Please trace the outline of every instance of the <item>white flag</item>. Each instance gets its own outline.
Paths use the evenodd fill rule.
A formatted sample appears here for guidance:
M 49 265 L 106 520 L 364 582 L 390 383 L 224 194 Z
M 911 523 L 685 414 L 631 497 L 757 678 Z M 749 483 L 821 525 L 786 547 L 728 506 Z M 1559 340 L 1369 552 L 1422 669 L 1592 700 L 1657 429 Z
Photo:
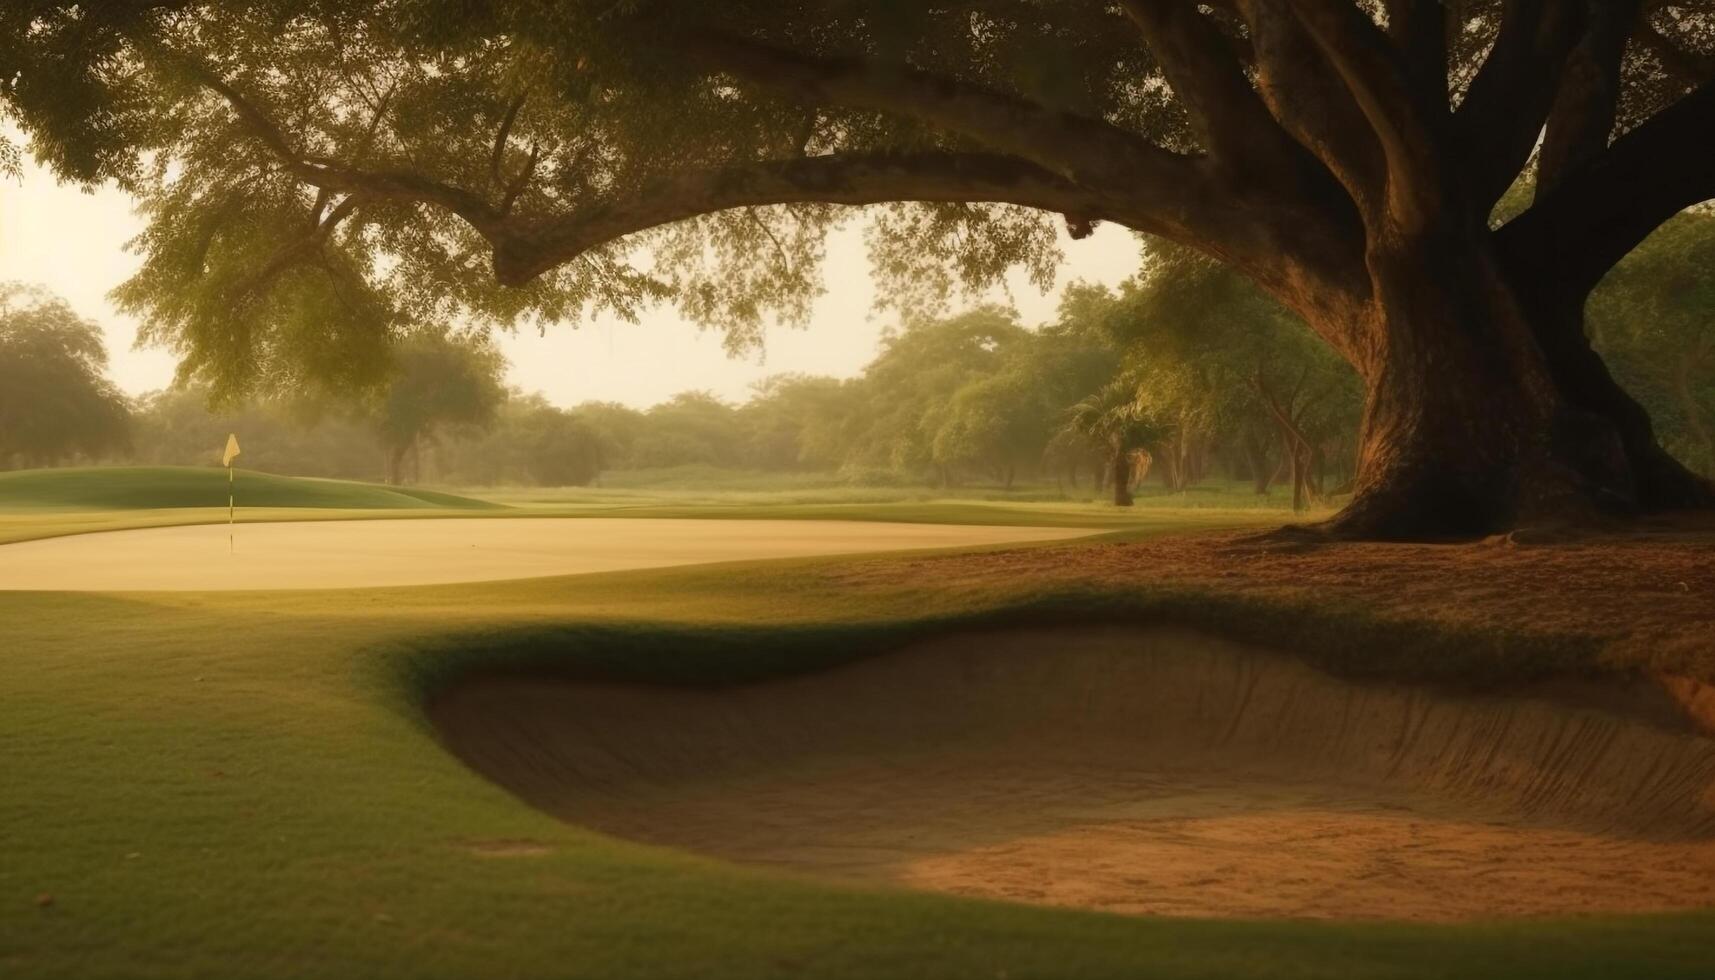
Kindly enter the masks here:
M 233 459 L 240 455 L 241 450 L 235 434 L 230 434 L 222 458 L 222 466 L 230 467 Z

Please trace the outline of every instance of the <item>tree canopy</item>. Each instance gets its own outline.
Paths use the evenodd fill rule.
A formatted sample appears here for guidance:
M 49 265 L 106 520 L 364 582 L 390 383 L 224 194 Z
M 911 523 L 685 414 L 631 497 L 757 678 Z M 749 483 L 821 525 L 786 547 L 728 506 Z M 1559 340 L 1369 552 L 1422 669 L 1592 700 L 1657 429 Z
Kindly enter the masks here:
M 129 436 L 129 411 L 125 398 L 105 375 L 108 358 L 99 326 L 75 313 L 64 301 L 39 289 L 15 283 L 0 283 L 0 468 L 51 465 L 75 458 L 95 458 L 126 449 Z
M 268 378 L 328 377 L 353 385 L 380 377 L 383 347 L 411 325 L 459 315 L 501 323 L 568 318 L 602 308 L 626 315 L 665 299 L 746 345 L 769 314 L 801 318 L 816 290 L 823 235 L 855 205 L 883 205 L 869 236 L 884 295 L 912 304 L 958 283 L 985 284 L 1020 263 L 1043 279 L 1054 261 L 1053 219 L 1079 236 L 1103 220 L 1178 242 L 1235 268 L 1304 321 L 1362 375 L 1367 399 L 1356 499 L 1337 529 L 1386 536 L 1475 532 L 1518 521 L 1569 498 L 1630 510 L 1710 502 L 1715 494 L 1662 453 L 1646 415 L 1615 383 L 1583 335 L 1582 306 L 1598 279 L 1666 219 L 1715 193 L 1715 158 L 1702 147 L 1715 120 L 1715 5 L 1707 0 L 1287 0 L 895 3 L 878 0 L 700 3 L 677 0 L 128 1 L 97 5 L 47 0 L 0 14 L 0 79 L 37 152 L 74 179 L 114 179 L 140 195 L 150 216 L 142 270 L 120 293 L 156 340 L 179 348 L 191 373 L 236 391 Z M 1485 223 L 1496 201 L 1527 168 L 1538 178 L 1532 206 L 1497 230 Z
M 453 333 L 445 330 L 424 330 L 406 339 L 397 351 L 392 378 L 373 408 L 373 421 L 389 455 L 388 482 L 402 483 L 405 460 L 451 429 L 483 427 L 492 421 L 504 398 L 504 360 L 486 336 Z

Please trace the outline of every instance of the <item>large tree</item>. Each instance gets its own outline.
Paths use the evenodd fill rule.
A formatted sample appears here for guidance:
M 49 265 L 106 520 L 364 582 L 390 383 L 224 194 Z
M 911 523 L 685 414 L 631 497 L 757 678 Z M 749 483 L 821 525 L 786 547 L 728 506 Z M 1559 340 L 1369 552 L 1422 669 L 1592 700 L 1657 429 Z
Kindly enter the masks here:
M 452 307 L 505 322 L 605 307 L 623 313 L 668 296 L 743 344 L 769 311 L 801 316 L 815 290 L 821 237 L 845 205 L 892 205 L 873 225 L 872 246 L 887 290 L 915 300 L 926 284 L 983 283 L 1021 261 L 1039 275 L 1051 266 L 1053 240 L 1041 215 L 1059 214 L 1076 235 L 1105 220 L 1181 243 L 1234 266 L 1305 321 L 1361 374 L 1367 398 L 1355 495 L 1331 531 L 1385 537 L 1475 533 L 1588 507 L 1633 511 L 1710 504 L 1715 493 L 1660 449 L 1645 411 L 1615 383 L 1583 331 L 1584 300 L 1605 272 L 1664 220 L 1714 195 L 1715 4 L 1708 0 L 980 0 L 915 4 L 875 0 L 374 0 L 116 0 L 102 5 L 43 0 L 8 6 L 0 31 L 0 76 L 39 153 L 74 178 L 114 177 L 143 196 L 153 221 L 140 242 L 147 262 L 124 296 L 220 383 L 242 385 L 256 350 L 300 356 L 353 376 L 391 323 Z M 1527 167 L 1539 182 L 1532 206 L 1497 230 L 1486 221 L 1495 202 Z

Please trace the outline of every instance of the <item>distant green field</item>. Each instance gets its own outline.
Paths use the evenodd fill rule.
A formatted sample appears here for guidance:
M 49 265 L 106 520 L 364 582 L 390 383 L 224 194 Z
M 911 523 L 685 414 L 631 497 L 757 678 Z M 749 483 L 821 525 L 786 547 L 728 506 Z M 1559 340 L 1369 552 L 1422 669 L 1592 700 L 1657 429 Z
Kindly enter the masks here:
M 54 509 L 73 510 L 113 510 L 226 507 L 229 480 L 224 469 L 189 467 L 80 467 L 0 472 L 0 510 Z M 445 493 L 344 481 L 298 478 L 237 470 L 236 489 L 239 505 L 248 508 L 391 509 L 497 509 L 504 505 Z
M 1102 500 L 1063 499 L 1039 487 L 1006 492 L 993 488 L 866 487 L 802 484 L 799 474 L 764 474 L 747 489 L 733 488 L 758 475 L 732 471 L 662 471 L 632 487 L 419 489 L 238 471 L 236 519 L 240 522 L 458 517 L 610 517 L 833 520 L 1078 527 L 1147 534 L 1161 531 L 1273 526 L 1328 514 L 1326 508 L 1295 516 L 1279 496 L 1259 497 L 1247 486 L 1213 482 L 1182 494 L 1168 494 L 1153 486 L 1140 491 L 1136 507 L 1119 509 Z M 227 518 L 225 473 L 221 469 L 181 467 L 84 467 L 0 473 L 0 543 L 118 529 L 225 522 Z M 691 490 L 703 477 L 710 486 Z
M 834 505 L 962 502 L 996 505 L 1079 507 L 1115 513 L 1107 493 L 1098 492 L 1087 477 L 1078 485 L 1020 481 L 1009 489 L 997 484 L 977 483 L 938 487 L 915 481 L 865 482 L 830 473 L 753 471 L 702 466 L 604 472 L 595 485 L 580 487 L 471 487 L 460 492 L 520 506 L 749 505 Z M 1257 494 L 1250 482 L 1209 479 L 1183 491 L 1172 491 L 1151 480 L 1135 489 L 1136 510 L 1153 508 L 1279 511 L 1290 515 L 1290 489 L 1275 485 L 1268 494 Z

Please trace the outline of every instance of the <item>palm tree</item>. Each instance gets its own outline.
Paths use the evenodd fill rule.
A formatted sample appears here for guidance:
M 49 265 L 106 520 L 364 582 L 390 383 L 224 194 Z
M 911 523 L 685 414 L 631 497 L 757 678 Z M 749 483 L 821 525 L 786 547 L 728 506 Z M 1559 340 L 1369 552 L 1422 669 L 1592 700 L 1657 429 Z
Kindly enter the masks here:
M 1160 436 L 1160 427 L 1140 408 L 1136 381 L 1121 377 L 1072 406 L 1065 428 L 1103 447 L 1108 457 L 1115 506 L 1128 507 L 1134 505 L 1131 490 L 1131 464 L 1132 454 Z

